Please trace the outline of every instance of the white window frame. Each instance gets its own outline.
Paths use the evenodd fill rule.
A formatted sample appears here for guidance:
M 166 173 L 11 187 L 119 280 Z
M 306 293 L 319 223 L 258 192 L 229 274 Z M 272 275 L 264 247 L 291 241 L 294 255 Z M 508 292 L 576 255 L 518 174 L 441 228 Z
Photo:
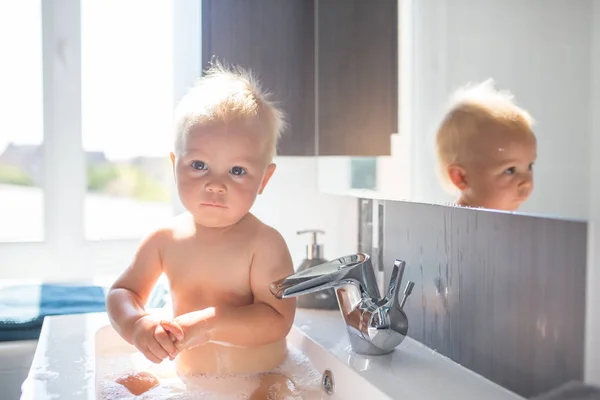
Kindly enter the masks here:
M 40 0 L 42 17 L 43 108 L 44 202 L 44 242 L 0 243 L 0 279 L 27 279 L 62 280 L 83 279 L 101 276 L 114 276 L 127 267 L 135 251 L 140 239 L 90 241 L 85 239 L 84 226 L 85 221 L 84 206 L 86 191 L 86 163 L 82 140 L 81 89 L 81 0 Z M 201 0 L 173 0 L 173 105 L 177 102 L 201 72 Z M 174 213 L 183 210 L 172 185 Z

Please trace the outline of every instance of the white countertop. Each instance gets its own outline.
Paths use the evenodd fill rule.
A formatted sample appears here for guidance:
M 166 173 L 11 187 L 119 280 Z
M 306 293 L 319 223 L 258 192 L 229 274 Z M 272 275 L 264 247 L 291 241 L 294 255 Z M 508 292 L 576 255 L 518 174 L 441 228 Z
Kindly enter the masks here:
M 393 352 L 385 356 L 367 357 L 351 352 L 347 334 L 339 311 L 321 311 L 298 309 L 295 324 L 305 335 L 393 399 L 436 399 L 455 400 L 475 399 L 498 400 L 515 400 L 523 398 L 487 380 L 416 341 L 408 338 Z M 23 386 L 22 400 L 61 399 L 95 399 L 95 332 L 109 323 L 106 313 L 45 317 L 36 352 L 29 375 Z
M 308 336 L 348 365 L 390 397 L 402 400 L 410 399 L 479 400 L 515 400 L 524 398 L 498 385 L 463 367 L 419 342 L 408 337 L 390 354 L 372 357 L 352 353 L 342 317 L 339 311 L 318 311 L 298 310 L 295 324 Z

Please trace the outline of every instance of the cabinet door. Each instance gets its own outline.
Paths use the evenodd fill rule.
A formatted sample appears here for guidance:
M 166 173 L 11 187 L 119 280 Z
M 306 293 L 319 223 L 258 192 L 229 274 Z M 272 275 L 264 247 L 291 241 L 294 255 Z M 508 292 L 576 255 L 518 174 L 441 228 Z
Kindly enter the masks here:
M 314 0 L 202 0 L 202 62 L 205 69 L 213 56 L 226 64 L 236 64 L 252 70 L 262 83 L 263 87 L 273 93 L 273 98 L 279 102 L 286 114 L 289 127 L 282 137 L 277 154 L 291 156 L 315 156 L 315 119 L 314 102 L 315 94 L 314 71 Z
M 317 9 L 316 16 L 317 67 L 316 72 L 317 87 L 318 155 L 328 155 L 377 156 L 390 154 L 390 134 L 398 132 L 398 67 L 398 56 L 397 0 L 315 0 Z

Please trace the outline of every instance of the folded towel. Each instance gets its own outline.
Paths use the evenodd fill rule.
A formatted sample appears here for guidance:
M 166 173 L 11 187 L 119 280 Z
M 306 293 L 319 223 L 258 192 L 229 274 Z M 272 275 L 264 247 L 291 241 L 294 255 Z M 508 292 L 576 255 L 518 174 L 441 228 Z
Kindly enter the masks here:
M 531 400 L 600 400 L 600 388 L 580 382 L 573 381 L 564 384 L 548 392 L 532 398 Z
M 65 284 L 43 284 L 39 285 L 17 285 L 0 288 L 0 341 L 23 340 L 38 339 L 44 316 L 74 314 L 105 311 L 105 292 L 103 288 L 98 286 L 81 286 Z

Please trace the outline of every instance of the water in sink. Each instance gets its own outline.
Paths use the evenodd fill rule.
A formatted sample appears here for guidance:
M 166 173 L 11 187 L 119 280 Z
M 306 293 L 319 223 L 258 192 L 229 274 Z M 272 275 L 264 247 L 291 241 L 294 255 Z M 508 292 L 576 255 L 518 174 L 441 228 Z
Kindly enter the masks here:
M 185 383 L 176 373 L 175 362 L 167 360 L 158 365 L 150 362 L 132 346 L 123 341 L 110 327 L 104 327 L 96 336 L 96 385 L 99 398 L 110 400 L 149 399 L 208 400 L 242 400 L 249 399 L 252 392 L 258 387 L 260 376 L 256 374 L 246 375 L 212 377 L 202 376 L 185 379 Z M 322 399 L 336 399 L 321 391 L 321 374 L 300 350 L 290 344 L 288 344 L 289 355 L 287 360 L 273 372 L 282 374 L 291 379 L 301 394 L 288 398 L 313 400 Z M 160 384 L 139 396 L 133 395 L 123 386 L 115 382 L 116 378 L 127 372 L 140 372 L 148 371 L 159 379 Z
M 118 354 L 101 356 L 97 361 L 97 365 L 105 372 L 100 374 L 100 398 L 109 400 L 138 399 L 221 400 L 238 400 L 249 399 L 252 392 L 258 387 L 260 376 L 255 374 L 249 375 L 210 377 L 202 376 L 186 378 L 185 384 L 176 374 L 174 362 L 167 360 L 160 364 L 156 365 L 146 360 L 142 353 L 133 353 L 128 355 Z M 320 384 L 320 375 L 307 358 L 297 349 L 290 347 L 288 360 L 273 372 L 282 374 L 291 379 L 302 394 L 289 399 L 321 399 Z M 125 387 L 115 382 L 116 378 L 126 372 L 139 372 L 148 371 L 159 379 L 160 385 L 139 396 L 132 395 Z

